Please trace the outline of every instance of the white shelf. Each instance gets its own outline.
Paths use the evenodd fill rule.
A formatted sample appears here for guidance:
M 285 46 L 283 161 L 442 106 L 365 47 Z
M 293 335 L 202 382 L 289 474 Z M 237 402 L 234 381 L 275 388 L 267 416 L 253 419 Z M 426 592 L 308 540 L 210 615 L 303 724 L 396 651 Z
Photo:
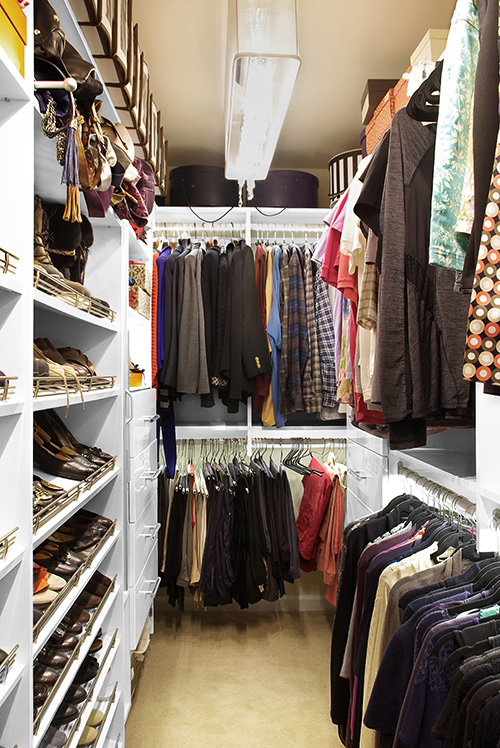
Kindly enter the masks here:
M 0 685 L 0 707 L 1 707 L 19 681 L 23 674 L 26 667 L 16 660 L 10 670 L 5 683 Z
M 41 310 L 48 311 L 85 322 L 90 325 L 108 330 L 114 333 L 118 332 L 118 327 L 116 319 L 112 323 L 110 320 L 97 317 L 67 304 L 59 298 L 48 294 L 35 288 L 33 291 L 35 306 Z
M 16 274 L 8 273 L 0 273 L 0 291 L 4 291 L 9 293 L 13 293 L 17 295 L 21 295 L 23 293 L 24 287 L 22 283 L 19 279 Z M 1 46 L 0 49 L 1 52 Z
M 79 656 L 75 660 L 58 686 L 59 680 L 56 684 L 57 688 L 57 696 L 50 705 L 40 722 L 37 734 L 34 738 L 34 747 L 38 744 L 50 725 L 55 714 L 67 691 L 74 679 L 85 657 L 89 652 L 91 645 L 114 603 L 118 595 L 119 587 L 117 587 L 106 602 L 106 604 L 93 625 L 91 634 L 86 638 L 89 640 L 84 642 L 81 648 Z M 103 639 L 103 648 L 99 651 L 106 651 L 106 640 L 108 645 L 113 637 L 109 636 Z
M 114 470 L 104 475 L 89 491 L 82 493 L 76 501 L 66 507 L 46 523 L 41 526 L 37 533 L 33 534 L 33 548 L 35 548 L 47 539 L 60 526 L 70 517 L 91 500 L 107 485 L 117 477 L 120 469 L 115 467 Z M 35 474 L 40 476 L 52 483 L 56 480 L 58 485 L 68 490 L 79 482 L 52 476 L 36 467 L 34 467 Z
M 151 327 L 151 320 L 146 318 L 138 312 L 133 308 L 129 306 L 128 309 L 129 316 L 129 320 L 132 324 L 141 326 L 150 329 Z
M 26 551 L 25 547 L 24 549 L 16 537 L 16 547 L 7 553 L 7 558 L 0 562 L 0 580 L 4 578 L 7 574 L 21 562 Z
M 129 244 L 129 260 L 137 262 L 144 262 L 146 263 L 152 260 L 153 253 L 151 247 L 138 239 L 129 223 L 126 228 L 128 234 Z
M 60 394 L 40 397 L 33 400 L 33 411 L 45 410 L 51 408 L 66 407 L 68 400 L 66 394 Z M 110 389 L 97 390 L 83 393 L 83 397 L 85 405 L 91 402 L 103 400 L 116 397 L 119 393 L 117 386 Z M 82 401 L 80 393 L 74 393 L 69 395 L 69 406 L 78 405 L 82 406 Z
M 111 550 L 117 541 L 120 534 L 115 528 L 115 533 L 103 547 L 96 556 L 91 566 L 82 576 L 77 586 L 74 587 L 65 599 L 63 603 L 59 605 L 40 632 L 36 641 L 33 645 L 33 658 L 38 654 L 52 634 L 54 630 L 75 602 L 94 573 L 99 567 L 101 563 Z
M 477 490 L 476 476 L 466 477 L 460 477 L 449 472 L 429 462 L 424 459 L 420 459 L 403 451 L 395 451 L 390 453 L 390 463 L 402 461 L 404 465 L 423 476 L 463 496 L 474 503 L 476 502 Z M 457 459 L 460 459 L 460 455 L 456 455 Z
M 31 83 L 31 87 L 26 80 L 15 67 L 3 48 L 0 47 L 0 89 L 2 93 L 2 98 L 14 101 L 22 101 L 27 102 L 31 99 L 34 99 L 33 87 Z
M 23 411 L 24 403 L 13 398 L 6 401 L 0 402 L 0 417 L 14 415 L 19 414 Z
M 500 506 L 500 490 L 497 485 L 497 487 L 489 488 L 491 487 L 484 487 L 477 486 L 477 495 L 497 504 Z

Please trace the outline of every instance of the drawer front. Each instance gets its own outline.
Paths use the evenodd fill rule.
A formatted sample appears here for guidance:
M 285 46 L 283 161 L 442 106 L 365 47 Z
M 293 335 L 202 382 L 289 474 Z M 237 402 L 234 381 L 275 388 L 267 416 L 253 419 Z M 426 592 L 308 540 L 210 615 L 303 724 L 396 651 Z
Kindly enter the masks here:
M 346 428 L 346 434 L 349 446 L 353 442 L 382 456 L 388 457 L 389 453 L 389 443 L 388 439 L 381 438 L 365 432 L 351 425 L 348 418 L 348 424 Z
M 156 391 L 152 389 L 129 393 L 130 402 L 129 406 L 131 410 L 129 414 L 129 454 L 130 458 L 134 458 L 148 446 L 152 441 L 156 439 L 156 422 L 158 419 L 156 412 Z
M 346 492 L 345 505 L 345 511 L 344 528 L 352 522 L 362 517 L 369 515 L 373 512 L 353 491 L 348 488 Z
M 129 543 L 127 558 L 128 566 L 128 587 L 135 587 L 139 579 L 140 574 L 153 547 L 157 541 L 160 528 L 157 517 L 157 500 L 156 492 L 153 492 L 148 503 L 137 522 L 128 525 Z
M 156 541 L 144 566 L 136 586 L 130 589 L 130 611 L 131 615 L 130 624 L 130 644 L 131 650 L 136 649 L 145 621 L 153 602 L 159 587 L 160 579 L 158 575 L 157 541 Z
M 348 441 L 348 488 L 365 503 L 370 512 L 378 511 L 383 506 L 383 492 L 384 480 L 388 473 L 388 459 L 377 454 L 357 443 Z
M 157 445 L 156 440 L 134 458 L 130 460 L 129 493 L 129 522 L 136 522 L 144 510 L 149 500 L 152 493 L 156 491 L 157 487 L 158 468 L 157 461 Z

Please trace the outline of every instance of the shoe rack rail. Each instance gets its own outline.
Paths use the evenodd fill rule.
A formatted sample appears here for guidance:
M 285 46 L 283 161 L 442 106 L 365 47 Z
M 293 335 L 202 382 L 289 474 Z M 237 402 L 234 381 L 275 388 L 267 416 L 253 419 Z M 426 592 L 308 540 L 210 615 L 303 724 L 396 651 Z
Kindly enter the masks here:
M 89 652 L 98 630 L 102 626 L 117 598 L 119 589 L 116 583 L 116 574 L 112 583 L 103 597 L 100 604 L 92 616 L 80 638 L 78 644 L 73 651 L 64 669 L 60 672 L 59 677 L 46 700 L 36 716 L 33 727 L 35 735 L 44 735 L 50 724 L 57 710 L 58 705 L 72 683 L 83 660 Z

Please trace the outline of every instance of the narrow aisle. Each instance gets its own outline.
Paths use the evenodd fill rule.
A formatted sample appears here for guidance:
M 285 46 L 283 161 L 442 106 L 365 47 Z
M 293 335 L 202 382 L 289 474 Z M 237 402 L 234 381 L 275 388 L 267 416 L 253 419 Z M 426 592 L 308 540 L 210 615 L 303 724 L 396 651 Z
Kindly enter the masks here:
M 329 717 L 329 677 L 332 612 L 256 613 L 244 612 L 156 613 L 156 629 L 146 656 L 145 667 L 135 695 L 126 730 L 126 748 L 186 748 L 202 744 L 206 748 L 339 748 L 341 744 Z

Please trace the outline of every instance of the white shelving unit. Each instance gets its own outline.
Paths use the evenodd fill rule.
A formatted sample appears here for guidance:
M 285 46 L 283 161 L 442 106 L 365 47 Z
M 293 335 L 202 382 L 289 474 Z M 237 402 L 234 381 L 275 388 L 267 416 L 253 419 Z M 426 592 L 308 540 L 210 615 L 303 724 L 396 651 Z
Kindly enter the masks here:
M 0 647 L 8 652 L 19 646 L 5 683 L 0 685 L 0 745 L 7 747 L 37 748 L 100 627 L 105 643 L 98 657 L 108 654 L 68 746 L 75 747 L 91 708 L 99 708 L 107 714 L 95 746 L 124 745 L 124 726 L 130 702 L 130 608 L 146 581 L 139 576 L 137 589 L 128 589 L 127 550 L 129 539 L 129 439 L 124 424 L 130 409 L 124 393 L 128 392 L 128 356 L 139 332 L 129 324 L 128 299 L 128 260 L 151 261 L 151 250 L 137 240 L 131 228 L 111 212 L 103 219 L 91 220 L 94 236 L 86 267 L 85 284 L 94 297 L 105 299 L 116 313 L 114 321 L 93 316 L 33 287 L 33 190 L 45 200 L 64 204 L 66 196 L 56 155 L 56 143 L 42 135 L 40 111 L 32 90 L 33 70 L 33 4 L 26 9 L 28 20 L 25 78 L 20 75 L 0 47 L 0 146 L 7 177 L 0 187 L 1 210 L 0 247 L 17 257 L 15 273 L 0 273 L 0 370 L 14 379 L 15 391 L 6 401 L 0 401 L 0 482 L 3 494 L 0 537 L 7 536 L 7 553 L 0 560 Z M 34 531 L 32 497 L 33 451 L 33 414 L 53 408 L 80 442 L 100 447 L 117 458 L 113 469 Z M 115 529 L 80 576 L 33 638 L 33 552 L 82 507 L 116 520 Z M 57 687 L 34 732 L 33 725 L 33 661 L 96 570 L 116 580 L 113 590 L 94 619 L 91 632 L 82 632 L 77 656 Z M 47 336 L 56 347 L 71 346 L 84 351 L 95 366 L 99 376 L 115 376 L 113 388 L 84 393 L 84 408 L 79 393 L 61 394 L 33 398 L 33 338 Z M 51 0 L 67 38 L 83 56 L 91 59 L 87 43 L 70 7 L 70 0 Z M 151 356 L 149 324 L 146 320 L 139 331 L 149 370 Z M 114 122 L 120 120 L 105 90 L 102 113 Z M 76 482 L 50 477 L 68 490 Z M 151 371 L 142 394 L 151 386 Z M 36 473 L 48 477 L 40 468 Z

